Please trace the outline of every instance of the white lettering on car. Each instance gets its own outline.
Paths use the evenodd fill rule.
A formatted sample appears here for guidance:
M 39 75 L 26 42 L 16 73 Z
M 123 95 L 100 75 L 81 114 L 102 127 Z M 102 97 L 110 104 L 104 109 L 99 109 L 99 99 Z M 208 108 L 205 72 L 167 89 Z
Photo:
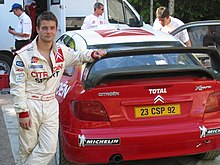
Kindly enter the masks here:
M 201 91 L 207 89 L 211 89 L 213 87 L 211 86 L 205 86 L 199 85 L 201 86 L 196 86 L 195 92 L 196 91 Z
M 72 86 L 69 86 L 67 81 L 65 82 L 61 82 L 58 87 L 56 93 L 56 95 L 61 96 L 59 97 L 65 98 L 71 87 Z
M 119 96 L 121 94 L 118 92 L 112 91 L 114 92 L 106 92 L 98 93 L 99 98 L 100 97 L 109 96 Z
M 84 135 L 78 135 L 78 140 L 80 148 L 81 147 L 85 147 L 87 145 L 119 145 L 120 143 L 120 138 L 113 138 L 107 139 L 109 138 L 105 139 L 94 139 L 86 138 L 86 136 Z
M 149 93 L 152 94 L 156 94 L 167 93 L 167 92 L 166 88 L 160 88 L 156 89 L 149 89 Z
M 220 128 L 217 128 L 209 129 L 204 126 L 199 126 L 200 132 L 200 138 L 206 138 L 204 137 L 215 135 L 220 134 Z

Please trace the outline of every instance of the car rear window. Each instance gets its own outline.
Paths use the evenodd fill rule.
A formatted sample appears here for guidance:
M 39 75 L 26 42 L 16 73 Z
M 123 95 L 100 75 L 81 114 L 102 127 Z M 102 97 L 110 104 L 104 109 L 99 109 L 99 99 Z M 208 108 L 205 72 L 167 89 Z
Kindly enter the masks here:
M 195 56 L 195 54 L 191 53 L 183 53 L 185 52 L 177 53 L 165 53 L 145 54 L 131 55 L 131 51 L 128 55 L 124 54 L 118 54 L 114 57 L 109 56 L 109 57 L 99 60 L 94 63 L 88 64 L 84 71 L 83 76 L 83 80 L 86 89 L 89 88 L 94 87 L 98 84 L 106 80 L 117 79 L 135 79 L 140 77 L 145 78 L 159 75 L 173 76 L 181 74 L 187 75 L 196 74 L 194 75 L 213 77 L 209 73 L 208 69 L 203 66 Z
M 152 54 L 142 55 L 128 56 L 124 56 L 108 58 L 101 60 L 95 63 L 96 64 L 92 67 L 91 72 L 102 71 L 112 69 L 125 69 L 130 70 L 134 69 L 136 70 L 138 68 L 148 70 L 153 70 L 162 68 L 166 69 L 167 68 L 171 69 L 173 68 L 194 67 L 200 65 L 195 59 L 194 55 L 193 54 L 179 53 L 175 53 L 173 54 Z

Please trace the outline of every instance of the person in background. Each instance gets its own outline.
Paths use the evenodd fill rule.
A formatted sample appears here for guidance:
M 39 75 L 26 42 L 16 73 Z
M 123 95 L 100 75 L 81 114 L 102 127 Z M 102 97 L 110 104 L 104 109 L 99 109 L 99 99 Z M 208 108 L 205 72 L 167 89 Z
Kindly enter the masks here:
M 30 16 L 31 15 L 30 12 L 30 8 L 31 4 L 35 9 L 36 7 L 36 1 L 32 0 L 24 0 L 24 5 L 26 13 Z
M 58 23 L 56 16 L 52 12 L 44 11 L 37 19 L 37 26 L 36 28 L 38 35 L 32 42 L 16 52 L 16 55 L 13 62 L 10 74 L 10 92 L 13 97 L 14 108 L 17 114 L 19 123 L 19 145 L 21 164 L 24 165 L 47 165 L 53 157 L 56 151 L 58 138 L 59 120 L 59 109 L 58 102 L 55 97 L 55 92 L 58 85 L 63 74 L 65 67 L 71 65 L 81 65 L 87 62 L 91 62 L 95 59 L 100 58 L 106 54 L 106 50 L 88 50 L 88 49 L 76 51 L 65 46 L 54 42 L 54 39 L 56 35 Z
M 104 11 L 104 5 L 102 3 L 98 2 L 97 1 L 94 5 L 94 13 L 85 17 L 83 24 L 81 28 L 81 29 L 85 30 L 86 29 L 92 29 L 96 28 L 100 25 L 104 24 L 105 23 L 104 19 L 101 18 L 102 15 Z
M 170 17 L 169 11 L 166 7 L 162 6 L 158 8 L 157 7 L 156 14 L 156 18 L 153 24 L 153 28 L 157 30 L 162 31 L 168 33 L 172 32 L 174 30 L 180 26 L 184 25 L 184 23 L 180 20 L 171 16 Z M 177 34 L 176 37 L 182 41 L 186 46 L 190 47 L 191 45 L 191 44 L 187 30 L 183 30 L 183 31 Z
M 18 18 L 19 20 L 16 28 L 14 29 L 13 27 L 9 26 L 8 32 L 14 36 L 15 38 L 15 49 L 18 50 L 30 42 L 31 35 L 32 31 L 32 23 L 30 18 L 23 10 L 22 6 L 20 4 L 16 3 L 15 2 L 12 6 L 10 11 L 8 12 L 13 12 Z
M 204 36 L 203 41 L 203 46 L 209 46 L 216 47 L 220 53 L 220 27 L 218 26 L 209 26 L 208 29 L 208 31 L 206 35 Z
M 32 21 L 32 34 L 31 39 L 34 39 L 36 36 L 37 35 L 36 30 L 36 8 L 37 6 L 36 1 L 32 0 L 24 0 L 24 4 L 26 13 L 29 15 Z

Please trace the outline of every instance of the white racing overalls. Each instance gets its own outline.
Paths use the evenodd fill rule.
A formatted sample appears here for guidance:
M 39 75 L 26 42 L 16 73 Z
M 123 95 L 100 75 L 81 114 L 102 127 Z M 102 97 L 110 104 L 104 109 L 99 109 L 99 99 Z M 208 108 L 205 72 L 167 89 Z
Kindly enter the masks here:
M 56 151 L 58 136 L 58 129 L 59 125 L 58 116 L 58 103 L 55 97 L 55 93 L 57 86 L 58 86 L 65 67 L 69 65 L 80 65 L 84 63 L 93 61 L 91 56 L 92 50 L 79 51 L 75 51 L 66 47 L 66 46 L 54 43 L 50 56 L 53 65 L 52 70 L 46 59 L 38 52 L 37 48 L 36 39 L 34 41 L 15 53 L 17 54 L 14 59 L 10 75 L 10 85 L 11 89 L 10 91 L 13 97 L 14 108 L 17 114 L 24 112 L 28 112 L 32 122 L 30 130 L 19 128 L 19 144 L 21 163 L 27 165 L 47 165 L 53 157 Z

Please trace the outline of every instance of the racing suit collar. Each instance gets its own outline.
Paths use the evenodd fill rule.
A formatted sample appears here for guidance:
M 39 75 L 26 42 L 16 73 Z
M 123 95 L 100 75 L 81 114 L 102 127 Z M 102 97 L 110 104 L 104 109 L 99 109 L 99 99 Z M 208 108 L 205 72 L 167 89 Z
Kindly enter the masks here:
M 44 59 L 42 55 L 40 55 L 40 54 L 37 47 L 37 41 L 39 36 L 37 36 L 32 42 L 34 54 L 34 56 L 37 56 L 39 58 Z M 57 46 L 56 48 L 56 43 L 54 42 L 52 46 L 52 50 L 51 50 L 50 54 L 58 51 Z

